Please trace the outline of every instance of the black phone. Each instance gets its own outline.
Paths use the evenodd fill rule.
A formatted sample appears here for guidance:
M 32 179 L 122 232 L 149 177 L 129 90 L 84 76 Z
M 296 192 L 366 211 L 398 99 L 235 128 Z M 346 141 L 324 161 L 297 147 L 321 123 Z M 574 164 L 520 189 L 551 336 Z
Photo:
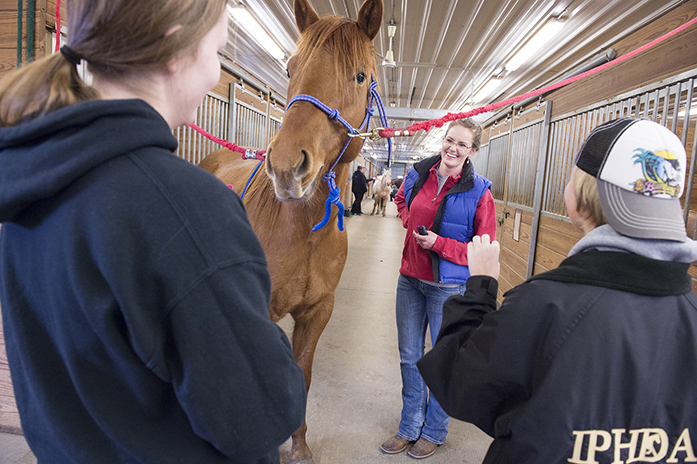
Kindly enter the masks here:
M 418 233 L 421 235 L 428 235 L 426 227 L 424 225 L 420 225 L 418 226 L 417 227 Z

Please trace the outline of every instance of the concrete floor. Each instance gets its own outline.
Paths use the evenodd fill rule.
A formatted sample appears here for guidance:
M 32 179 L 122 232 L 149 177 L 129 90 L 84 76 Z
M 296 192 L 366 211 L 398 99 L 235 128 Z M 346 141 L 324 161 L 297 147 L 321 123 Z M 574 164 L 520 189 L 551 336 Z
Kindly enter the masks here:
M 405 233 L 393 202 L 388 202 L 386 218 L 370 215 L 373 200 L 365 200 L 362 205 L 363 215 L 346 218 L 349 246 L 348 259 L 336 292 L 334 312 L 319 342 L 313 368 L 313 381 L 309 392 L 307 412 L 308 444 L 313 452 L 315 464 L 383 463 L 402 464 L 418 462 L 405 454 L 385 455 L 379 449 L 379 445 L 397 432 L 401 410 L 401 381 L 395 317 L 395 294 Z M 489 437 L 473 425 L 451 419 L 447 441 L 426 462 L 433 464 L 457 463 L 462 464 L 481 463 L 491 441 Z M 281 447 L 281 463 L 287 463 L 290 441 Z M 289 316 L 279 323 L 288 333 L 292 326 L 292 320 Z
M 334 312 L 319 342 L 314 361 L 312 385 L 309 394 L 307 411 L 308 443 L 314 455 L 314 464 L 333 464 L 376 463 L 403 464 L 416 462 L 404 453 L 388 456 L 380 452 L 379 445 L 396 433 L 401 410 L 401 382 L 394 311 L 396 286 L 405 231 L 396 215 L 396 206 L 391 201 L 387 207 L 387 217 L 371 216 L 372 200 L 365 200 L 362 206 L 365 215 L 344 218 L 349 240 L 348 260 L 336 293 Z M 452 419 L 447 440 L 426 462 L 433 464 L 457 463 L 462 464 L 481 463 L 491 440 L 475 426 Z M 22 437 L 0 434 L 0 464 L 20 464 L 36 463 Z M 287 464 L 291 440 L 281 446 L 281 464 Z M 279 323 L 288 334 L 292 329 L 292 319 L 288 316 Z
M 0 464 L 36 464 L 37 461 L 31 452 L 26 442 L 22 436 L 10 434 L 0 434 Z

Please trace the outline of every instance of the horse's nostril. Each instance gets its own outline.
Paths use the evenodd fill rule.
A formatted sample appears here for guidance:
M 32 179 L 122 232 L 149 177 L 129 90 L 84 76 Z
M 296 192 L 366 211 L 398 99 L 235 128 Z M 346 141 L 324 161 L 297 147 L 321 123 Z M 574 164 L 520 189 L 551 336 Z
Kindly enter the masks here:
M 302 159 L 298 164 L 296 170 L 296 178 L 300 178 L 309 172 L 310 168 L 310 157 L 306 150 L 301 150 L 302 155 Z
M 273 148 L 269 147 L 265 155 L 266 160 L 265 161 L 265 168 L 268 176 L 273 179 L 273 170 L 270 156 Z

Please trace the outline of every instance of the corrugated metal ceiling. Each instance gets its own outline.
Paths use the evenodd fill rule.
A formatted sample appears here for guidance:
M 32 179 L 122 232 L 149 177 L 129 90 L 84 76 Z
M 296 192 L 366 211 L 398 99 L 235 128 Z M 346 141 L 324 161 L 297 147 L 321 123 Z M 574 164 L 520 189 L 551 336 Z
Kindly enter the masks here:
M 383 26 L 375 40 L 381 95 L 391 114 L 431 117 L 483 105 L 493 101 L 518 95 L 558 80 L 566 73 L 605 51 L 615 42 L 683 2 L 678 0 L 385 0 Z M 281 101 L 285 101 L 287 80 L 284 62 L 273 59 L 238 25 L 231 21 L 230 45 L 226 51 L 236 64 L 269 86 Z M 289 57 L 294 49 L 294 43 L 299 34 L 295 25 L 292 0 L 237 0 L 237 4 L 245 5 Z M 515 71 L 504 71 L 505 62 L 552 16 L 565 19 L 562 31 Z M 426 155 L 439 149 L 439 142 L 433 130 L 396 142 L 394 158 L 402 159 Z M 336 14 L 355 18 L 363 0 L 309 0 L 312 6 L 320 16 Z M 391 20 L 397 27 L 393 45 L 396 67 L 381 66 L 389 46 L 387 26 Z M 502 77 L 500 87 L 480 101 L 474 101 L 473 96 L 494 75 Z M 366 149 L 378 158 L 386 157 L 385 142 L 367 142 Z M 391 127 L 407 127 L 413 120 L 389 117 Z

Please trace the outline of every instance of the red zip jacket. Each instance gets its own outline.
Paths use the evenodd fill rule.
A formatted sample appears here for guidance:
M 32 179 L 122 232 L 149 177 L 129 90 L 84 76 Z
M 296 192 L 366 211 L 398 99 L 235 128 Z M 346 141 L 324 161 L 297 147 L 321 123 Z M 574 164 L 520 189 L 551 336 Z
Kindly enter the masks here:
M 423 225 L 430 230 L 434 220 L 439 205 L 447 193 L 460 179 L 460 175 L 448 178 L 440 192 L 437 196 L 438 180 L 436 170 L 441 162 L 437 162 L 429 171 L 429 176 L 427 180 L 414 198 L 408 210 L 404 194 L 404 182 L 400 188 L 395 198 L 395 203 L 398 209 L 398 215 L 402 220 L 403 225 L 407 230 L 401 263 L 400 274 L 428 281 L 434 281 L 431 255 L 429 250 L 425 250 L 420 247 L 413 236 L 411 231 L 416 231 L 418 225 Z M 476 235 L 488 234 L 491 238 L 496 238 L 496 231 L 495 204 L 491 193 L 488 189 L 478 202 L 474 220 Z M 432 251 L 438 254 L 442 258 L 461 265 L 468 265 L 467 256 L 467 244 L 450 238 L 439 236 L 434 244 Z

